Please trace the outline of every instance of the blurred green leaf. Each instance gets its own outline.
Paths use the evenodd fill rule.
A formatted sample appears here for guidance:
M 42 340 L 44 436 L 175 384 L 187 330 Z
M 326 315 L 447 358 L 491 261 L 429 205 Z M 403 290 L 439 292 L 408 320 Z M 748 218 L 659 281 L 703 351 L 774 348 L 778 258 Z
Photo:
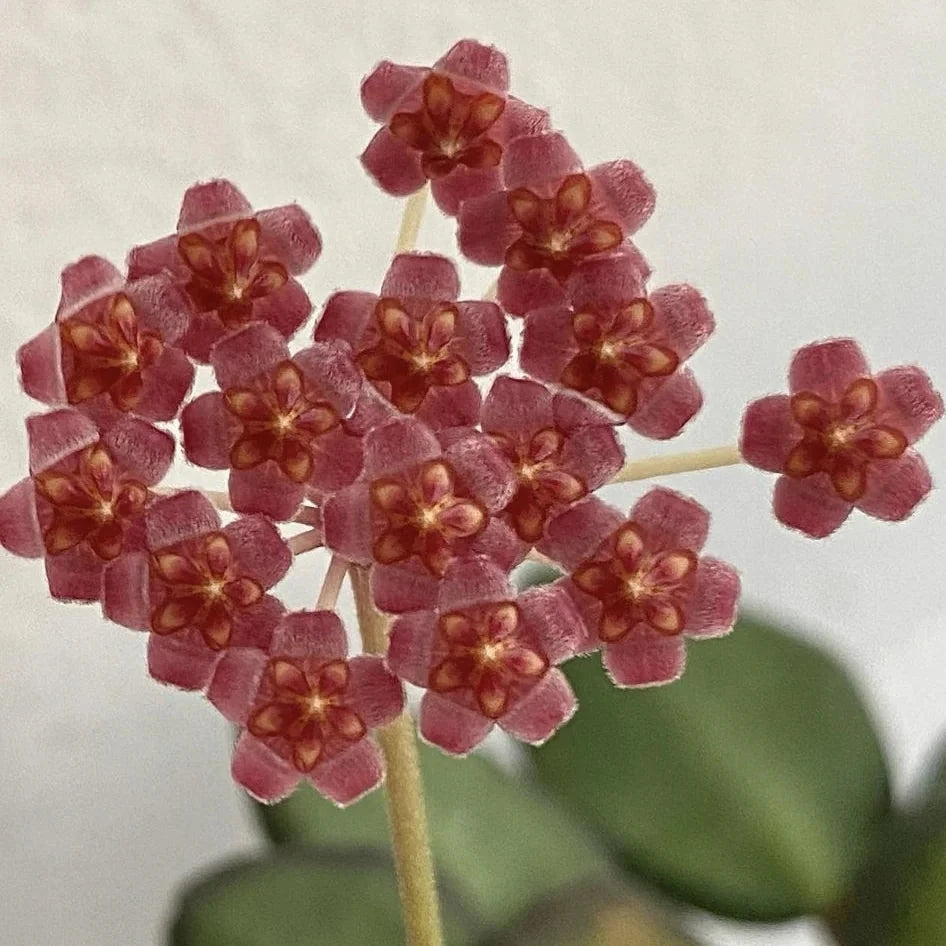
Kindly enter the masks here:
M 388 946 L 404 942 L 399 904 L 392 866 L 386 852 L 363 850 L 350 852 L 284 851 L 259 859 L 242 861 L 217 870 L 193 883 L 180 896 L 176 916 L 168 940 L 171 946 L 365 946 L 370 943 Z M 451 908 L 450 898 L 444 898 L 447 946 L 468 946 L 475 941 L 475 924 Z
M 873 827 L 889 809 L 889 788 L 882 750 L 861 701 L 841 667 L 818 650 L 757 620 L 743 619 L 728 639 L 692 643 L 683 680 L 664 688 L 621 692 L 607 680 L 597 656 L 571 662 L 566 668 L 582 704 L 574 719 L 534 756 L 539 777 L 611 844 L 630 868 L 688 902 L 737 918 L 776 919 L 824 911 L 845 893 L 861 863 Z

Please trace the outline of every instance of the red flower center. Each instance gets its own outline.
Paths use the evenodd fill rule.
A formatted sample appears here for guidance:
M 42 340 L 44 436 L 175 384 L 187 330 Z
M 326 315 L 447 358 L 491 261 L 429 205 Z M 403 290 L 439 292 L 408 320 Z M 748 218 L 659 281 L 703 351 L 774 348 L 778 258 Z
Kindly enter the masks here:
M 274 657 L 268 662 L 261 685 L 257 704 L 249 715 L 247 727 L 251 734 L 270 743 L 277 752 L 291 759 L 296 769 L 309 773 L 323 756 L 333 754 L 364 737 L 367 730 L 361 718 L 344 703 L 350 679 L 350 670 L 347 662 L 342 659 L 319 663 L 311 658 L 297 659 Z
M 68 403 L 80 403 L 107 391 L 117 410 L 131 411 L 138 403 L 143 385 L 142 371 L 151 366 L 163 351 L 163 339 L 155 332 L 141 331 L 133 305 L 125 294 L 119 293 L 111 298 L 104 310 L 96 306 L 59 324 L 61 343 L 69 356 L 63 365 Z
M 390 564 L 406 560 L 416 554 L 432 573 L 442 577 L 453 556 L 456 541 L 476 536 L 486 527 L 488 517 L 484 506 L 456 493 L 454 472 L 446 462 L 435 459 L 423 465 L 413 477 L 380 478 L 372 482 L 370 489 L 373 507 L 384 517 L 384 524 L 373 546 L 374 557 L 379 563 Z
M 791 397 L 791 408 L 794 419 L 802 428 L 803 436 L 792 449 L 784 465 L 784 472 L 792 478 L 803 478 L 818 472 L 827 472 L 834 489 L 841 498 L 853 503 L 863 495 L 867 487 L 867 471 L 871 461 L 891 459 L 901 456 L 909 444 L 906 437 L 899 429 L 877 423 L 875 417 L 878 395 L 877 385 L 869 377 L 852 382 L 836 405 L 811 392 L 800 392 Z
M 460 165 L 473 169 L 499 166 L 503 148 L 486 134 L 499 118 L 506 106 L 503 97 L 487 92 L 471 96 L 458 92 L 448 77 L 431 72 L 423 82 L 423 105 L 417 112 L 399 112 L 392 117 L 389 127 L 392 133 L 412 149 L 421 152 L 421 167 L 428 180 L 447 176 Z
M 504 602 L 469 611 L 448 613 L 440 617 L 438 628 L 441 640 L 447 649 L 447 656 L 430 671 L 429 688 L 437 692 L 454 692 L 466 689 L 471 691 L 481 712 L 493 720 L 503 715 L 513 700 L 547 672 L 550 664 L 545 656 L 521 641 L 519 634 L 520 614 L 514 602 Z
M 581 349 L 564 368 L 561 377 L 562 383 L 600 401 L 619 414 L 630 416 L 637 409 L 638 387 L 643 378 L 668 376 L 676 370 L 680 360 L 676 352 L 655 337 L 653 307 L 645 298 L 632 301 L 619 311 L 611 313 L 578 312 L 572 318 L 574 336 Z
M 34 481 L 37 494 L 52 506 L 52 521 L 43 533 L 46 551 L 51 555 L 59 554 L 85 541 L 95 554 L 104 561 L 114 560 L 122 551 L 126 530 L 130 521 L 143 510 L 149 495 L 146 485 L 119 473 L 108 451 L 101 443 L 80 452 L 74 470 L 55 469 L 35 474 Z
M 508 206 L 523 233 L 506 251 L 504 263 L 512 269 L 522 271 L 544 268 L 563 283 L 583 259 L 615 248 L 623 241 L 622 227 L 613 222 L 596 218 L 590 213 L 592 182 L 585 174 L 577 173 L 565 178 L 553 198 L 542 198 L 526 188 L 515 189 L 507 195 Z
M 466 362 L 450 350 L 454 340 L 458 313 L 456 307 L 449 303 L 436 303 L 422 319 L 411 318 L 398 300 L 385 298 L 379 301 L 374 313 L 381 340 L 358 355 L 358 362 L 370 380 L 390 383 L 390 400 L 401 412 L 412 413 L 418 409 L 431 387 L 459 385 L 470 377 L 470 369 Z
M 151 577 L 164 589 L 164 600 L 152 611 L 151 626 L 155 633 L 165 635 L 191 628 L 198 630 L 207 646 L 213 650 L 221 650 L 229 644 L 236 613 L 260 600 L 263 595 L 263 587 L 256 580 L 238 574 L 228 539 L 224 534 L 217 532 L 155 553 L 151 560 Z
M 273 460 L 287 478 L 297 483 L 305 483 L 312 473 L 315 441 L 340 423 L 339 416 L 331 406 L 307 388 L 307 379 L 292 361 L 283 361 L 267 376 L 250 387 L 228 389 L 223 396 L 227 410 L 240 421 L 241 431 L 230 452 L 230 461 L 232 469 L 241 470 L 253 468 L 267 460 Z
M 260 259 L 260 226 L 257 220 L 250 218 L 235 222 L 226 236 L 212 240 L 198 233 L 185 234 L 178 239 L 178 253 L 192 274 L 186 288 L 199 312 L 215 312 L 226 329 L 238 327 L 251 320 L 254 301 L 269 295 L 286 285 L 290 276 L 285 267 L 274 259 Z
M 684 605 L 698 560 L 696 555 L 688 549 L 675 549 L 650 553 L 642 528 L 632 522 L 621 527 L 607 543 L 598 557 L 579 566 L 571 577 L 579 589 L 601 601 L 604 606 L 598 629 L 599 638 L 606 642 L 618 641 L 642 622 L 663 635 L 673 636 L 680 633 L 686 625 Z
M 562 455 L 566 439 L 565 435 L 555 428 L 543 428 L 528 439 L 517 441 L 505 434 L 491 433 L 491 438 L 516 468 L 519 483 L 517 491 L 507 510 L 517 533 L 524 541 L 535 543 L 541 539 L 551 509 L 557 505 L 575 502 L 587 493 L 586 484 L 578 477 L 562 469 Z

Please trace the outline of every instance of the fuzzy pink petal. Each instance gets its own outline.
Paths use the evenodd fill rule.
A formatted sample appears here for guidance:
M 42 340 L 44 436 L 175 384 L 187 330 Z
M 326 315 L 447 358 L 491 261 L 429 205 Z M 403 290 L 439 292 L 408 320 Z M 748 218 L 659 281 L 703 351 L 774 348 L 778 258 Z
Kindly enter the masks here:
M 579 350 L 572 330 L 572 311 L 563 307 L 550 307 L 529 312 L 524 321 L 520 361 L 523 370 L 534 377 L 551 382 L 559 382 L 564 368 Z
M 143 376 L 143 385 L 139 401 L 134 410 L 141 417 L 154 421 L 171 421 L 177 416 L 181 405 L 188 393 L 194 380 L 194 367 L 181 349 L 167 347 L 156 362 Z
M 211 360 L 218 386 L 223 390 L 244 385 L 290 356 L 284 338 L 273 326 L 260 322 L 249 324 L 220 341 L 214 348 Z
M 432 648 L 437 632 L 437 615 L 435 611 L 425 610 L 400 615 L 392 624 L 386 658 L 389 667 L 400 678 L 421 687 L 426 687 L 428 683 Z
M 223 394 L 217 390 L 199 396 L 185 406 L 181 416 L 181 426 L 184 450 L 188 461 L 202 467 L 219 470 L 229 468 L 230 439 L 228 425 L 228 414 L 226 410 Z
M 431 181 L 431 194 L 439 209 L 448 216 L 456 217 L 463 202 L 498 191 L 502 186 L 501 173 L 498 167 L 479 168 L 473 169 L 459 165 L 446 176 Z
M 474 434 L 453 443 L 444 452 L 444 456 L 456 470 L 457 475 L 472 497 L 482 503 L 489 512 L 496 512 L 504 508 L 512 498 L 518 485 L 518 480 L 512 465 L 490 438 L 480 434 Z
M 620 224 L 626 236 L 633 234 L 647 221 L 653 212 L 655 203 L 655 194 L 653 188 L 639 167 L 629 160 L 617 160 L 597 165 L 586 173 L 593 183 L 595 201 L 599 201 L 604 205 L 603 212 L 608 218 Z
M 214 671 L 221 654 L 212 650 L 185 637 L 156 635 L 152 633 L 149 637 L 147 651 L 148 669 L 152 679 L 189 691 L 203 691 L 211 680 Z
M 0 544 L 15 555 L 31 558 L 41 557 L 45 550 L 37 513 L 34 481 L 30 478 L 25 478 L 17 483 L 0 497 Z
M 545 110 L 529 104 L 513 96 L 507 96 L 505 109 L 497 125 L 497 131 L 495 137 L 501 144 L 523 136 L 529 136 L 545 133 L 551 130 L 549 113 Z
M 256 604 L 240 609 L 234 614 L 232 632 L 229 646 L 236 649 L 256 649 L 268 653 L 274 633 L 285 612 L 285 607 L 276 597 L 266 594 Z
M 268 589 L 278 582 L 288 570 L 292 561 L 292 555 L 276 528 L 264 516 L 254 515 L 241 517 L 226 526 L 222 531 L 229 539 L 234 559 L 242 571 Z
M 554 425 L 553 394 L 543 385 L 527 379 L 519 379 L 501 375 L 495 379 L 484 402 L 481 421 L 484 432 L 493 433 L 506 433 L 516 437 L 529 438 L 538 431 Z
M 434 69 L 441 72 L 446 72 L 472 80 L 495 91 L 503 92 L 508 88 L 509 82 L 508 63 L 505 55 L 493 46 L 488 46 L 471 39 L 463 39 L 455 43 L 434 65 Z
M 625 520 L 619 511 L 594 497 L 591 497 L 576 504 L 549 522 L 545 537 L 538 547 L 542 552 L 569 571 L 592 556 L 602 544 Z
M 856 505 L 862 511 L 881 520 L 900 521 L 908 517 L 914 509 L 928 494 L 932 487 L 931 475 L 923 458 L 913 450 L 908 450 L 900 458 L 872 463 L 868 472 L 867 489 Z
M 177 248 L 178 242 L 177 233 L 145 244 L 134 246 L 128 253 L 126 261 L 129 281 L 135 282 L 143 278 L 160 275 L 166 272 L 180 273 L 183 268 Z
M 374 602 L 379 610 L 392 614 L 401 614 L 414 611 L 429 609 L 438 592 L 439 580 L 414 557 L 404 562 L 391 565 L 373 564 L 371 571 L 371 589 Z
M 66 393 L 61 364 L 61 344 L 58 324 L 54 323 L 19 348 L 16 355 L 20 370 L 20 378 L 23 389 L 29 396 L 48 404 L 62 404 L 66 402 Z
M 115 292 L 122 288 L 125 279 L 115 266 L 108 261 L 98 256 L 87 256 L 64 268 L 61 274 L 61 295 L 56 314 L 56 321 L 63 321 L 92 301 Z
M 900 366 L 882 372 L 874 378 L 879 390 L 878 420 L 902 431 L 910 443 L 918 441 L 933 424 L 943 416 L 944 408 L 942 396 L 934 389 L 928 375 L 921 369 L 915 366 Z
M 566 294 L 560 283 L 545 269 L 536 269 L 525 271 L 518 271 L 504 266 L 497 282 L 497 300 L 510 315 L 524 316 L 535 310 L 559 305 L 564 301 Z
M 362 438 L 349 434 L 341 427 L 337 427 L 317 439 L 314 444 L 312 473 L 308 484 L 318 490 L 320 494 L 336 491 L 353 483 L 363 469 L 363 443 Z
M 517 739 L 535 745 L 541 745 L 558 729 L 573 716 L 577 708 L 577 700 L 564 674 L 557 669 L 553 669 L 498 721 L 501 727 Z
M 613 682 L 620 687 L 647 687 L 669 683 L 679 678 L 684 671 L 686 655 L 684 639 L 680 636 L 664 636 L 640 626 L 631 631 L 625 638 L 603 647 L 603 662 Z
M 296 203 L 260 211 L 255 215 L 261 230 L 261 239 L 266 255 L 273 254 L 292 274 L 297 276 L 307 271 L 317 261 L 322 249 L 322 241 L 319 232 L 304 209 Z
M 740 445 L 740 451 L 746 462 L 760 469 L 772 472 L 781 472 L 793 445 L 799 440 L 799 429 L 792 416 L 789 395 L 771 395 L 749 403 L 743 418 Z
M 352 358 L 350 349 L 346 342 L 330 341 L 317 341 L 295 355 L 293 361 L 306 375 L 320 393 L 342 417 L 348 416 L 354 407 L 362 388 L 362 375 Z
M 150 275 L 127 283 L 122 289 L 134 306 L 141 328 L 159 333 L 166 345 L 174 345 L 185 335 L 192 312 L 192 306 L 184 289 L 172 279 L 169 273 L 165 272 L 157 275 Z
M 601 601 L 581 591 L 571 578 L 565 577 L 553 583 L 553 587 L 558 587 L 567 593 L 581 619 L 581 625 L 579 629 L 579 639 L 576 646 L 576 655 L 582 655 L 601 649 L 602 643 L 598 635 L 598 628 L 603 609 Z
M 532 188 L 547 182 L 558 182 L 561 178 L 581 170 L 581 161 L 563 134 L 554 132 L 522 137 L 510 142 L 506 149 L 504 157 L 504 185 L 508 191 L 520 188 Z
M 375 656 L 356 656 L 350 662 L 350 680 L 346 695 L 348 702 L 369 729 L 385 725 L 395 719 L 404 708 L 404 691 L 400 680 L 386 668 L 383 658 Z
M 337 340 L 347 342 L 355 351 L 360 348 L 362 339 L 371 322 L 379 298 L 376 294 L 357 291 L 339 291 L 330 296 L 326 303 L 313 334 L 315 341 Z
M 362 166 L 384 192 L 396 197 L 405 197 L 417 191 L 426 184 L 427 179 L 422 169 L 421 155 L 392 133 L 388 127 L 382 127 L 376 133 L 360 156 Z
M 628 421 L 628 426 L 641 435 L 655 439 L 667 439 L 677 436 L 702 407 L 703 399 L 702 392 L 689 368 L 678 371 L 666 378 L 646 379 L 641 383 L 638 408 Z
M 437 601 L 437 607 L 440 613 L 464 609 L 478 604 L 508 601 L 516 597 L 505 570 L 488 558 L 481 556 L 472 556 L 454 560 L 446 570 Z
M 483 301 L 458 302 L 457 338 L 451 349 L 466 361 L 474 375 L 486 374 L 497 369 L 508 360 L 510 353 L 509 332 L 503 312 L 495 303 Z
M 557 664 L 574 656 L 585 636 L 583 620 L 567 590 L 558 582 L 554 584 L 531 588 L 520 595 L 518 602 L 524 620 L 540 643 L 544 652 L 550 663 Z
M 86 544 L 82 544 L 59 554 L 45 557 L 45 566 L 48 584 L 51 596 L 60 600 L 91 601 L 99 600 L 102 594 L 102 575 L 105 563 L 94 554 Z
M 273 655 L 284 657 L 315 658 L 327 660 L 345 659 L 348 651 L 347 637 L 341 620 L 333 610 L 294 611 L 283 617 L 274 634 L 270 650 Z
M 286 284 L 276 291 L 253 302 L 253 319 L 271 325 L 285 338 L 292 337 L 308 319 L 312 311 L 312 303 L 304 289 L 297 280 L 291 278 Z
M 636 502 L 630 511 L 629 518 L 642 527 L 647 537 L 650 550 L 683 548 L 698 553 L 705 543 L 709 531 L 710 515 L 707 509 L 694 500 L 675 491 L 662 487 L 657 487 L 650 490 Z
M 796 352 L 789 370 L 789 386 L 791 392 L 811 391 L 830 401 L 837 402 L 852 382 L 871 375 L 866 360 L 858 344 L 851 338 L 836 338 L 808 345 Z
M 256 697 L 267 661 L 267 657 L 262 651 L 246 648 L 233 648 L 225 651 L 216 665 L 212 679 L 207 689 L 207 698 L 221 713 L 227 720 L 244 727 Z
M 192 316 L 186 333 L 181 342 L 182 349 L 193 359 L 201 363 L 208 363 L 211 359 L 211 354 L 215 344 L 227 335 L 226 331 L 217 316 L 215 312 L 195 312 Z
M 379 63 L 370 74 L 363 79 L 360 91 L 362 104 L 369 116 L 378 122 L 387 122 L 396 110 L 399 102 L 409 93 L 419 86 L 428 70 L 421 67 L 401 65 L 386 60 Z
M 145 543 L 148 550 L 155 551 L 218 529 L 220 525 L 219 515 L 206 496 L 195 490 L 187 490 L 156 500 L 145 510 Z
M 609 482 L 622 467 L 624 462 L 624 454 L 613 427 L 602 424 L 582 428 L 571 434 L 566 442 L 563 452 L 563 466 L 570 472 L 580 477 L 589 491 L 593 490 Z
M 695 582 L 686 607 L 686 635 L 693 637 L 710 637 L 728 633 L 734 624 L 740 591 L 740 580 L 738 574 L 731 565 L 711 557 L 704 557 L 699 560 L 695 574 Z
M 366 564 L 372 562 L 372 544 L 373 540 L 370 513 L 370 498 L 367 484 L 359 482 L 340 491 L 327 499 L 323 508 L 324 536 L 326 546 L 351 561 Z
M 482 397 L 479 387 L 471 379 L 460 384 L 446 387 L 435 387 L 430 390 L 414 416 L 435 431 L 473 427 L 479 422 Z
M 473 540 L 468 550 L 471 554 L 484 555 L 508 572 L 521 562 L 529 548 L 508 524 L 494 517 L 489 522 L 485 530 Z
M 663 287 L 651 293 L 649 298 L 655 313 L 655 322 L 681 360 L 687 359 L 704 344 L 715 329 L 715 321 L 702 294 L 693 287 L 685 284 L 678 284 Z
M 381 296 L 399 299 L 417 297 L 438 301 L 452 301 L 457 299 L 459 292 L 459 275 L 456 264 L 450 259 L 439 254 L 414 252 L 399 254 L 395 256 L 385 276 L 381 289 Z
M 352 414 L 347 420 L 345 424 L 347 430 L 355 435 L 362 436 L 368 432 L 401 417 L 400 412 L 370 384 L 365 384 L 362 388 Z
M 181 232 L 202 227 L 217 220 L 252 216 L 252 207 L 240 190 L 227 179 L 215 179 L 193 185 L 185 192 L 176 229 Z
M 234 780 L 239 784 L 254 798 L 265 803 L 275 803 L 291 793 L 303 777 L 296 769 L 269 749 L 265 744 L 245 731 L 240 737 L 235 747 L 231 770 Z
M 509 209 L 506 192 L 501 191 L 465 201 L 459 209 L 457 236 L 460 252 L 471 261 L 484 265 L 497 266 L 503 263 L 506 249 L 513 243 L 521 231 Z
M 433 692 L 427 691 L 422 699 L 420 713 L 420 732 L 423 739 L 450 754 L 461 756 L 466 755 L 483 740 L 493 727 L 493 721 L 455 702 L 449 700 Z
M 588 400 L 576 393 L 567 389 L 558 391 L 554 398 L 553 403 L 556 424 L 564 433 L 574 433 L 583 428 L 593 428 L 612 425 L 612 414 L 602 405 Z
M 145 553 L 137 552 L 121 556 L 106 567 L 103 574 L 102 593 L 103 614 L 108 619 L 131 629 L 146 631 L 150 629 L 150 592 L 149 583 L 150 575 L 148 557 Z
M 153 486 L 162 480 L 171 466 L 175 447 L 174 439 L 169 434 L 134 416 L 125 416 L 109 429 L 102 437 L 102 442 L 122 470 L 148 486 Z
M 292 519 L 305 497 L 305 486 L 289 480 L 284 476 L 275 463 L 267 461 L 259 466 L 246 470 L 231 470 L 228 481 L 231 502 L 235 510 L 242 513 L 258 513 L 279 521 Z
M 390 475 L 439 456 L 441 452 L 436 436 L 425 424 L 410 418 L 403 418 L 394 420 L 369 432 L 365 439 L 365 476 L 370 480 L 386 475 Z
M 852 508 L 851 504 L 839 497 L 833 489 L 826 474 L 820 473 L 802 479 L 795 479 L 784 476 L 779 477 L 774 490 L 773 507 L 776 518 L 785 525 L 802 532 L 813 538 L 823 538 L 837 530 L 848 517 Z
M 354 803 L 381 783 L 384 772 L 380 751 L 372 740 L 365 738 L 337 756 L 316 767 L 308 777 L 315 789 L 341 807 Z
M 45 470 L 72 454 L 96 442 L 99 435 L 97 427 L 91 420 L 75 410 L 61 409 L 42 414 L 29 415 L 26 421 L 29 445 L 29 461 L 30 471 L 34 473 Z
M 617 251 L 602 257 L 587 260 L 577 267 L 568 280 L 567 293 L 573 308 L 577 311 L 588 309 L 605 311 L 623 307 L 633 300 L 646 295 L 645 284 L 651 269 L 638 249 L 632 243 L 624 243 Z

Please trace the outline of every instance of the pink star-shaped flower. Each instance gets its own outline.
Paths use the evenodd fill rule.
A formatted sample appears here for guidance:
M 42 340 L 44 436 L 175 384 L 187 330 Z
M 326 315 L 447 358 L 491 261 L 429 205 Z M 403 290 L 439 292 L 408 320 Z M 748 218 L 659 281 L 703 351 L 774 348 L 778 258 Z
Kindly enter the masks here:
M 555 665 L 573 656 L 585 630 L 579 614 L 562 586 L 535 587 L 516 597 L 505 571 L 487 558 L 476 556 L 455 560 L 447 569 L 436 600 L 436 608 L 401 616 L 392 627 L 387 664 L 399 677 L 426 689 L 420 709 L 420 731 L 424 738 L 447 752 L 463 756 L 480 743 L 496 724 L 517 738 L 536 745 L 545 741 L 575 713 L 576 700 L 566 679 Z
M 0 497 L 0 543 L 12 553 L 26 557 L 44 557 L 50 593 L 57 599 L 91 601 L 100 599 L 103 571 L 107 564 L 141 547 L 142 514 L 154 497 L 150 490 L 169 470 L 174 450 L 173 438 L 137 417 L 124 417 L 103 432 L 85 415 L 69 408 L 27 418 L 31 473 Z
M 431 192 L 440 209 L 453 217 L 463 201 L 501 188 L 501 169 L 505 146 L 514 138 L 547 130 L 548 114 L 509 95 L 507 59 L 500 51 L 472 40 L 460 40 L 430 68 L 400 65 L 384 60 L 364 79 L 361 89 L 362 103 L 370 117 L 383 124 L 361 156 L 362 164 L 384 191 L 396 196 L 407 196 L 431 181 Z
M 436 430 L 476 425 L 482 400 L 474 378 L 494 371 L 509 358 L 509 339 L 503 311 L 494 303 L 483 301 L 458 301 L 459 281 L 456 265 L 445 257 L 433 254 L 412 253 L 395 256 L 378 294 L 342 290 L 329 298 L 315 331 L 316 341 L 341 340 L 351 345 L 359 365 L 374 387 L 366 388 L 351 425 L 362 430 L 397 415 L 397 411 L 412 414 Z
M 142 549 L 123 556 L 106 569 L 103 582 L 103 612 L 110 620 L 136 630 L 149 631 L 148 660 L 150 674 L 159 681 L 190 690 L 205 688 L 221 655 L 227 648 L 267 648 L 283 609 L 280 601 L 265 592 L 284 576 L 291 562 L 291 552 L 273 525 L 262 516 L 241 517 L 223 528 L 213 505 L 198 491 L 184 491 L 155 501 L 145 510 Z
M 284 338 L 266 323 L 253 323 L 226 337 L 214 346 L 211 361 L 220 390 L 201 395 L 184 407 L 181 420 L 185 452 L 190 461 L 211 469 L 230 469 L 229 486 L 233 508 L 244 513 L 262 513 L 280 521 L 292 517 L 307 494 L 318 499 L 353 482 L 362 468 L 362 441 L 342 423 L 356 405 L 362 381 L 345 343 L 319 341 L 291 357 Z
M 193 186 L 185 193 L 175 234 L 132 249 L 128 259 L 129 279 L 167 271 L 189 297 L 194 312 L 181 345 L 193 359 L 208 362 L 213 344 L 225 335 L 253 321 L 267 322 L 288 339 L 311 314 L 311 301 L 295 278 L 309 269 L 321 253 L 321 237 L 304 210 L 295 204 L 255 212 L 242 193 L 228 180 L 215 180 Z
M 383 778 L 382 758 L 369 732 L 394 720 L 404 708 L 402 683 L 385 668 L 382 658 L 371 656 L 347 657 L 347 640 L 341 621 L 333 611 L 287 613 L 276 626 L 268 652 L 230 649 L 219 661 L 206 695 L 227 719 L 241 727 L 232 763 L 233 778 L 258 800 L 273 803 L 291 793 L 301 780 L 308 780 L 319 792 L 341 806 L 351 804 L 376 787 Z
M 93 418 L 103 429 L 131 412 L 154 422 L 174 419 L 192 383 L 195 369 L 178 345 L 187 328 L 191 308 L 183 292 L 164 275 L 143 278 L 127 284 L 118 270 L 109 261 L 90 255 L 63 269 L 61 298 L 53 324 L 19 348 L 17 355 L 25 393 L 49 405 L 70 405 Z
M 714 558 L 700 555 L 708 533 L 709 512 L 695 501 L 665 488 L 656 488 L 644 495 L 624 518 L 618 510 L 590 497 L 551 521 L 542 550 L 570 573 L 562 582 L 584 616 L 587 636 L 582 650 L 602 649 L 604 664 L 616 685 L 624 687 L 652 686 L 673 681 L 684 672 L 686 637 L 717 636 L 728 632 L 734 622 L 740 582 L 734 568 Z
M 789 373 L 790 395 L 772 395 L 751 403 L 744 414 L 740 447 L 745 461 L 761 469 L 782 474 L 775 484 L 774 513 L 782 523 L 815 538 L 826 537 L 841 526 L 854 507 L 876 518 L 897 521 L 905 519 L 929 492 L 932 484 L 926 463 L 911 447 L 943 413 L 943 401 L 922 369 L 903 365 L 872 375 L 860 347 L 851 339 L 834 339 L 805 346 L 795 354 Z
M 458 239 L 461 252 L 475 263 L 503 267 L 498 282 L 498 300 L 507 312 L 521 316 L 537 308 L 561 304 L 565 300 L 569 281 L 587 260 L 619 250 L 633 259 L 643 277 L 648 271 L 647 264 L 632 245 L 625 242 L 650 216 L 654 203 L 654 192 L 640 170 L 631 161 L 621 160 L 601 164 L 586 171 L 563 135 L 550 133 L 519 138 L 509 143 L 503 166 L 504 190 L 463 202 L 458 218 Z
M 670 285 L 647 294 L 637 261 L 623 253 L 586 263 L 569 282 L 569 304 L 535 310 L 526 317 L 520 358 L 523 369 L 534 377 L 572 389 L 601 404 L 638 433 L 661 440 L 677 435 L 702 406 L 702 392 L 684 362 L 705 342 L 714 330 L 714 319 L 700 293 L 689 285 Z

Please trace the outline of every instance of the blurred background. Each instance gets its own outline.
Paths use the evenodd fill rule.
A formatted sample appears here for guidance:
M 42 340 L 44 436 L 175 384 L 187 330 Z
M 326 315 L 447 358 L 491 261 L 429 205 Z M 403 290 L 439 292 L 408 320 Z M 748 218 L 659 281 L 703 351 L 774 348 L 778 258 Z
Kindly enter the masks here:
M 359 79 L 381 58 L 424 65 L 467 35 L 498 45 L 510 57 L 514 94 L 547 108 L 588 164 L 625 156 L 641 164 L 658 191 L 657 211 L 636 240 L 654 267 L 654 285 L 687 280 L 703 290 L 717 316 L 718 332 L 691 363 L 707 395 L 704 411 L 673 444 L 627 441 L 630 457 L 732 443 L 746 402 L 782 388 L 792 350 L 825 335 L 854 335 L 877 368 L 919 360 L 941 390 L 946 386 L 946 346 L 943 342 L 946 146 L 946 8 L 940 0 L 814 0 L 545 3 L 321 2 L 4 0 L 0 30 L 0 346 L 8 368 L 0 377 L 0 487 L 11 484 L 27 470 L 23 416 L 35 406 L 17 389 L 14 349 L 52 319 L 62 265 L 90 252 L 121 262 L 128 247 L 172 231 L 185 187 L 213 175 L 232 178 L 258 209 L 297 199 L 321 228 L 326 251 L 303 282 L 317 306 L 337 287 L 375 290 L 386 267 L 401 208 L 367 179 L 356 158 L 375 129 L 358 104 Z M 261 845 L 245 800 L 230 782 L 228 727 L 201 699 L 162 688 L 146 677 L 143 637 L 104 622 L 95 607 L 65 607 L 48 599 L 41 566 L 5 554 L 0 562 L 0 918 L 3 946 L 118 946 L 161 942 L 175 891 L 189 872 Z M 741 569 L 747 603 L 826 646 L 846 665 L 871 712 L 891 763 L 894 793 L 907 796 L 945 728 L 946 600 L 943 579 L 945 497 L 936 491 L 907 524 L 892 527 L 855 515 L 835 537 L 815 544 L 776 525 L 769 512 L 772 477 L 739 467 L 676 477 L 672 483 L 713 510 L 710 551 Z M 814 921 L 762 927 L 694 915 L 692 928 L 714 944 L 818 946 L 829 942 Z M 325 562 L 316 554 L 304 557 L 278 590 L 292 607 L 311 606 Z M 946 425 L 939 424 L 920 446 L 937 478 L 946 479 Z M 455 242 L 450 224 L 431 212 L 419 246 L 451 253 Z M 219 477 L 178 465 L 168 482 L 219 486 Z M 465 263 L 464 297 L 484 290 L 492 274 Z M 646 487 L 635 484 L 607 488 L 606 498 L 626 508 Z

